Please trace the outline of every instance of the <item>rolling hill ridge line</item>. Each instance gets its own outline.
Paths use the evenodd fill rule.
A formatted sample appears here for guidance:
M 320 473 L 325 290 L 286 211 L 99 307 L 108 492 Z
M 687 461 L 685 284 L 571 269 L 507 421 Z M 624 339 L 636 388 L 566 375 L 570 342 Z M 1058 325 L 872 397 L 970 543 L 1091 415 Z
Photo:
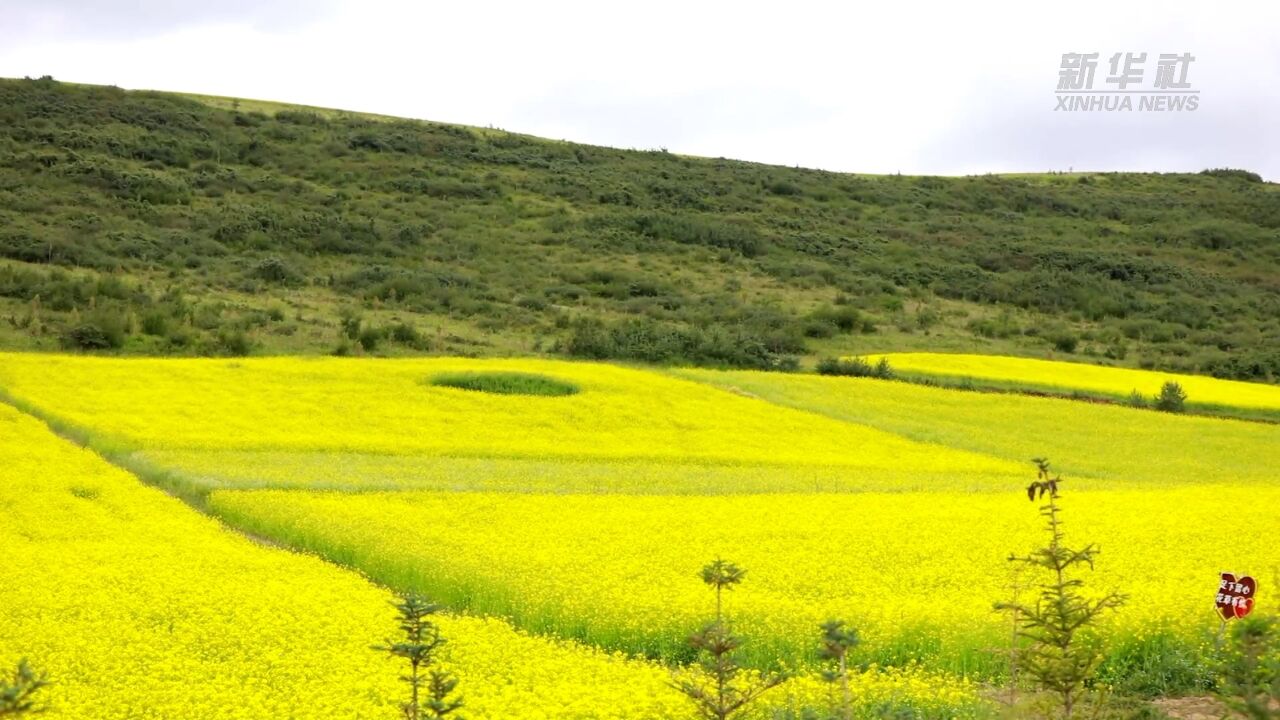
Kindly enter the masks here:
M 908 351 L 973 352 L 1059 359 L 1273 383 L 1280 370 L 1280 188 L 1245 170 L 1210 169 L 1198 174 L 1092 173 L 954 177 L 869 176 L 552 141 L 503 131 L 252 101 L 79 85 L 41 80 L 0 80 L 0 349 L 143 355 L 371 355 L 553 356 L 659 364 L 766 369 L 804 368 L 819 358 Z

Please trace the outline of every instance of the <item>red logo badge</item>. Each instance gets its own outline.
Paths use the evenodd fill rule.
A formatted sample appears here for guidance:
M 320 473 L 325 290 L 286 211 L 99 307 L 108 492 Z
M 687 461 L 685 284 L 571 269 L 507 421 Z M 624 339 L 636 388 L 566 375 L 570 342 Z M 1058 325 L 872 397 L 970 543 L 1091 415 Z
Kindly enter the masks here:
M 1249 576 L 1243 576 L 1238 578 L 1232 573 L 1222 572 L 1220 586 L 1216 598 L 1216 606 L 1217 610 L 1224 620 L 1243 618 L 1251 612 L 1254 604 L 1254 597 L 1257 588 L 1255 580 Z

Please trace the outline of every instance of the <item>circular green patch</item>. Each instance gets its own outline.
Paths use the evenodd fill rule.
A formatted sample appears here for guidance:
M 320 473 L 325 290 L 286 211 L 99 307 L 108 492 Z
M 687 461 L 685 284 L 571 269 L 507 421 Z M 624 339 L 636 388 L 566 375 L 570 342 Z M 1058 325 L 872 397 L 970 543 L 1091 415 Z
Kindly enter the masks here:
M 580 393 L 580 388 L 576 384 L 545 376 L 529 373 L 507 372 L 455 372 L 438 374 L 428 379 L 428 384 L 465 390 L 511 395 L 565 396 Z

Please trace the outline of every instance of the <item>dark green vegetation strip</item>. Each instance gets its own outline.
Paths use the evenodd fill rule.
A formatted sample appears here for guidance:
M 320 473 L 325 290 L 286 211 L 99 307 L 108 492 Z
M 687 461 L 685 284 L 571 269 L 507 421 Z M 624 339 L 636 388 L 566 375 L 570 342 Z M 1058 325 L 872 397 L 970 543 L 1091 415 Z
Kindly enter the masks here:
M 529 373 L 507 372 L 456 372 L 437 374 L 427 379 L 430 385 L 499 394 L 522 395 L 562 396 L 577 394 L 581 390 L 576 384 L 545 376 Z
M 178 95 L 63 84 L 48 80 L 0 80 L 0 347 L 170 354 L 316 353 L 509 355 L 548 352 L 582 357 L 761 368 L 788 367 L 795 356 L 960 348 L 1039 356 L 1047 353 L 1253 380 L 1280 376 L 1280 188 L 1244 171 L 1216 170 L 1201 174 L 1076 174 L 960 177 L 863 176 L 546 141 L 512 133 L 295 108 L 266 115 L 250 102 L 217 108 Z

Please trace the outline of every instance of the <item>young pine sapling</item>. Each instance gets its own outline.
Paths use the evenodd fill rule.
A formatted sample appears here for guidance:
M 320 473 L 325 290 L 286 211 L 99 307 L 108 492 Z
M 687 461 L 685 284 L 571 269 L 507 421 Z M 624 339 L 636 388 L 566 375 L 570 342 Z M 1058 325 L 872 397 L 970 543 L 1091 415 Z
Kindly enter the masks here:
M 848 653 L 861 642 L 857 629 L 847 627 L 844 621 L 832 619 L 820 625 L 822 632 L 819 656 L 830 665 L 822 671 L 824 679 L 839 686 L 841 694 L 838 717 L 842 720 L 851 720 L 853 716 L 853 697 L 849 680 Z
M 1048 578 L 1039 586 L 1039 594 L 1034 604 L 1008 603 L 996 605 L 997 609 L 1015 612 L 1020 621 L 1019 636 L 1028 644 L 1018 654 L 1022 668 L 1041 688 L 1057 696 L 1064 717 L 1071 718 L 1101 660 L 1099 651 L 1080 637 L 1080 631 L 1089 627 L 1105 612 L 1119 608 L 1126 601 L 1124 596 L 1112 593 L 1097 599 L 1089 599 L 1082 595 L 1083 581 L 1069 574 L 1084 564 L 1092 568 L 1099 551 L 1094 543 L 1076 551 L 1065 546 L 1058 502 L 1060 477 L 1050 477 L 1048 460 L 1037 458 L 1038 477 L 1026 490 L 1031 500 L 1048 498 L 1039 513 L 1047 519 L 1048 545 L 1025 556 L 1010 556 L 1009 560 L 1047 572 Z
M 397 609 L 403 638 L 399 641 L 387 640 L 386 644 L 372 647 L 409 662 L 409 673 L 400 678 L 410 686 L 410 699 L 400 705 L 404 720 L 438 720 L 451 715 L 464 705 L 460 699 L 450 698 L 459 681 L 451 674 L 434 667 L 437 653 L 445 641 L 441 636 L 438 625 L 430 619 L 442 608 L 416 595 L 407 595 L 394 605 Z
M 731 589 L 742 581 L 746 572 L 733 563 L 718 559 L 701 569 L 701 579 L 716 592 L 716 618 L 689 639 L 689 643 L 698 655 L 698 670 L 686 669 L 673 674 L 673 686 L 694 702 L 700 717 L 710 720 L 727 720 L 737 715 L 765 692 L 783 682 L 786 677 L 776 673 L 765 673 L 753 678 L 739 665 L 734 656 L 742 641 L 732 633 L 725 619 L 723 608 L 723 592 Z
M 1185 403 L 1188 396 L 1179 383 L 1172 381 L 1168 381 L 1163 384 L 1160 393 L 1155 397 L 1154 407 L 1159 410 L 1174 413 L 1181 413 L 1185 411 Z
M 25 659 L 21 659 L 8 679 L 0 680 L 0 717 L 14 717 L 41 712 L 43 710 L 32 700 L 35 693 L 49 684 L 45 676 L 33 670 Z

